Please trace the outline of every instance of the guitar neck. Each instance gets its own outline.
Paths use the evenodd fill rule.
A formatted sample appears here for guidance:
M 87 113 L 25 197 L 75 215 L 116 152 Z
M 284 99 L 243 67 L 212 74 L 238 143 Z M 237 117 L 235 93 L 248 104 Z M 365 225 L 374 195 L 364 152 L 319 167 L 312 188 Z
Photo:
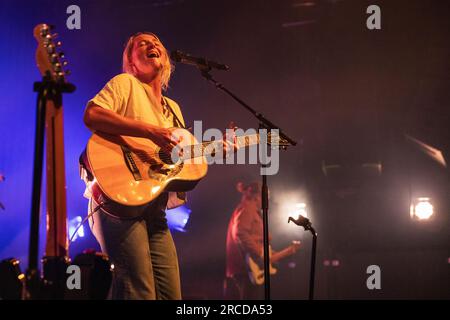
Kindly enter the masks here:
M 271 263 L 275 263 L 282 259 L 291 255 L 294 253 L 290 246 L 280 251 L 276 252 L 272 254 L 270 259 L 271 261 Z
M 253 135 L 240 136 L 242 137 L 237 137 L 237 142 L 236 142 L 239 147 L 247 147 L 252 145 L 259 144 L 260 140 L 260 135 L 258 134 L 251 134 Z
M 184 157 L 186 159 L 190 159 L 203 156 L 208 156 L 218 152 L 218 151 L 222 151 L 223 145 L 223 140 L 217 140 L 213 141 L 204 142 L 199 144 L 191 145 L 190 148 L 185 148 L 185 152 Z M 240 148 L 247 147 L 253 145 L 259 144 L 260 140 L 260 134 L 252 134 L 248 135 L 236 137 L 236 145 Z
M 59 104 L 60 99 L 48 100 L 46 106 L 46 112 L 47 162 L 47 234 L 45 254 L 50 257 L 63 257 L 68 255 L 67 219 L 66 208 L 66 193 L 65 170 L 64 147 L 63 118 L 63 107 Z

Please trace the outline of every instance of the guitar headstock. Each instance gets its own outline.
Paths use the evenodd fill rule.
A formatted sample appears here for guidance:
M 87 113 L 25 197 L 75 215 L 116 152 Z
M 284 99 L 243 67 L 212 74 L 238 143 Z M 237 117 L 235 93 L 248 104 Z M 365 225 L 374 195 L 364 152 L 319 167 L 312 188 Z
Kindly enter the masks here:
M 62 61 L 64 55 L 61 51 L 57 50 L 61 45 L 61 41 L 56 41 L 57 34 L 52 33 L 53 27 L 46 24 L 39 24 L 34 28 L 33 33 L 38 45 L 36 51 L 36 63 L 40 72 L 43 77 L 46 76 L 51 80 L 57 82 L 66 82 L 65 76 L 69 74 L 69 70 L 64 70 L 63 67 L 67 65 L 67 61 Z
M 268 131 L 267 136 L 267 143 L 273 147 L 278 147 L 284 149 L 291 145 L 287 140 L 280 137 L 278 133 L 276 134 L 274 134 L 270 131 Z

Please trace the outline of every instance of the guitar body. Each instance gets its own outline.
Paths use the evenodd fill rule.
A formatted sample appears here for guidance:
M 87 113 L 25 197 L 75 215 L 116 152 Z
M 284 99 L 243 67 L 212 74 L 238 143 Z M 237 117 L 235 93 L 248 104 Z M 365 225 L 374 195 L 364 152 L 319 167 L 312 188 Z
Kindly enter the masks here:
M 272 263 L 276 263 L 278 261 L 295 253 L 300 247 L 300 241 L 292 241 L 292 244 L 282 250 L 274 253 L 269 245 L 270 258 L 269 271 L 270 275 L 273 275 L 277 273 L 277 269 L 273 267 Z M 245 256 L 248 271 L 248 275 L 250 280 L 252 284 L 256 285 L 260 285 L 264 284 L 264 267 L 260 267 L 251 257 L 249 254 L 246 254 L 246 258 Z
M 260 268 L 258 264 L 247 254 L 246 256 L 246 260 L 248 269 L 248 274 L 251 282 L 255 285 L 262 285 L 264 282 L 264 268 Z M 274 265 L 270 264 L 270 275 L 273 275 L 277 273 L 277 269 L 272 266 Z
M 86 148 L 87 162 L 87 168 L 95 178 L 95 184 L 107 198 L 124 206 L 142 206 L 154 200 L 164 191 L 174 191 L 179 192 L 192 190 L 196 185 L 207 173 L 207 165 L 206 158 L 202 155 L 195 158 L 177 160 L 172 163 L 170 155 L 163 154 L 158 146 L 149 139 L 126 136 L 117 136 L 101 133 L 94 133 L 90 139 Z M 179 145 L 183 148 L 198 143 L 193 135 L 185 129 L 176 128 L 176 135 L 183 137 Z

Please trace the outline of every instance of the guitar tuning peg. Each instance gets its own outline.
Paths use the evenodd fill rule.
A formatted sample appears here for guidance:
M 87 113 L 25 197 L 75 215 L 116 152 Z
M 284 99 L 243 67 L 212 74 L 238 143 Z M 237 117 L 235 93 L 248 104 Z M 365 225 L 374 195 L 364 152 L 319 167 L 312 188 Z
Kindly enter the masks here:
M 55 39 L 59 36 L 58 35 L 57 33 L 52 33 L 54 34 L 47 33 L 45 36 L 45 38 L 50 39 Z
M 41 37 L 46 38 L 47 38 L 48 33 L 48 29 L 46 28 L 42 28 L 40 32 Z
M 53 54 L 55 53 L 55 48 L 53 44 L 48 44 L 46 48 L 47 48 L 47 52 L 52 55 Z
M 62 65 L 65 66 L 69 65 L 68 64 L 68 61 L 63 61 Z
M 57 41 L 56 44 L 57 47 L 61 47 L 62 46 L 62 42 L 61 41 Z
M 70 75 L 71 73 L 71 71 L 70 70 L 66 70 L 64 71 L 65 75 Z
M 65 56 L 64 52 L 60 52 L 58 53 L 60 58 L 64 58 Z
M 58 61 L 57 54 L 53 53 L 50 58 L 51 63 L 56 63 Z

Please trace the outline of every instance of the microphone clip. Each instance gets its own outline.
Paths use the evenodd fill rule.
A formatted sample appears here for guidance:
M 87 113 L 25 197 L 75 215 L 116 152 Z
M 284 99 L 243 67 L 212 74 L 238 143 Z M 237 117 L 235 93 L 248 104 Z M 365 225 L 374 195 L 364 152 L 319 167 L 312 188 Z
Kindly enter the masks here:
M 193 65 L 200 69 L 203 72 L 207 72 L 214 68 L 214 69 L 227 71 L 229 68 L 227 65 L 220 63 L 201 57 L 195 57 L 189 54 L 183 52 L 179 50 L 171 51 L 170 58 L 174 61 L 178 63 Z
M 314 235 L 316 235 L 317 234 L 313 227 L 312 228 L 312 224 L 309 219 L 301 215 L 299 215 L 297 219 L 292 218 L 294 217 L 289 217 L 288 222 L 288 223 L 292 221 L 293 222 L 297 225 L 303 227 L 305 231 L 309 231 Z

